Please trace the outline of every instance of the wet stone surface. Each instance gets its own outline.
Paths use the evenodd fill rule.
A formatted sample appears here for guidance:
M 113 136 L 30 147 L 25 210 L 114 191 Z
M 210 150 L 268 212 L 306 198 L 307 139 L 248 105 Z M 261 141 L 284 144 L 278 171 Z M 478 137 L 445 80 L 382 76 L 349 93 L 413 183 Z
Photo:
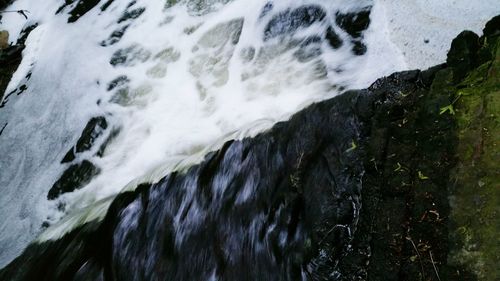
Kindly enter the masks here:
M 82 162 L 69 166 L 64 172 L 61 176 L 54 184 L 49 191 L 47 197 L 50 200 L 56 199 L 58 197 L 62 194 L 74 191 L 81 188 L 89 182 L 92 178 L 100 173 L 100 169 L 93 164 L 87 160 L 83 160 Z
M 322 21 L 326 16 L 326 12 L 319 6 L 313 5 L 308 6 L 302 6 L 296 9 L 292 10 L 287 10 L 279 13 L 272 18 L 267 25 L 264 32 L 264 41 L 280 36 L 289 34 L 294 32 L 300 28 L 304 28 L 312 25 L 313 23 Z
M 87 124 L 81 134 L 75 146 L 70 149 L 61 162 L 61 163 L 65 163 L 73 161 L 78 153 L 81 153 L 90 150 L 98 138 L 103 135 L 104 131 L 108 128 L 107 120 L 103 117 L 93 117 Z

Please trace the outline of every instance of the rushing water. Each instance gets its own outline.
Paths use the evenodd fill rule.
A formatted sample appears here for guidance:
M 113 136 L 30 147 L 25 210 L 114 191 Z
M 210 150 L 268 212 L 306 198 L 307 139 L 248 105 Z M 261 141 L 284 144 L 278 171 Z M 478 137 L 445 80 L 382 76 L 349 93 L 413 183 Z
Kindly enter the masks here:
M 485 21 L 500 10 L 495 0 L 482 1 L 464 18 L 463 11 L 471 8 L 467 1 L 453 1 L 455 5 L 450 7 L 425 1 L 396 1 L 303 0 L 299 1 L 237 0 L 157 0 L 73 1 L 49 0 L 45 1 L 17 0 L 8 10 L 29 9 L 28 21 L 16 14 L 6 14 L 2 19 L 2 29 L 8 29 L 13 43 L 25 27 L 38 24 L 28 37 L 21 64 L 10 82 L 0 109 L 0 127 L 5 127 L 0 137 L 0 267 L 6 264 L 50 225 L 40 240 L 57 237 L 70 227 L 103 216 L 111 198 L 125 188 L 134 188 L 140 181 L 155 181 L 170 171 L 179 170 L 201 160 L 205 153 L 218 148 L 225 140 L 254 135 L 310 104 L 336 95 L 348 89 L 366 87 L 377 78 L 410 67 L 425 67 L 442 62 L 452 37 L 465 28 L 480 30 Z M 47 199 L 47 193 L 67 168 L 84 160 L 92 163 L 98 173 L 82 188 Z M 61 162 L 78 140 L 88 121 L 97 116 L 105 118 L 94 144 L 85 150 L 75 151 L 74 159 Z M 79 8 L 80 2 L 98 4 L 84 14 Z M 359 23 L 356 30 L 350 29 L 346 22 Z M 370 25 L 366 27 L 361 19 L 369 16 Z

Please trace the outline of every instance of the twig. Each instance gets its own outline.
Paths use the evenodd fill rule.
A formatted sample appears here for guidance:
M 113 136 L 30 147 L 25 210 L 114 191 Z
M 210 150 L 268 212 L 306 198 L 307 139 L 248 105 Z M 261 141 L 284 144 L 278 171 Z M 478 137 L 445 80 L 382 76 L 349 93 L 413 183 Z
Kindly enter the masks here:
M 9 10 L 5 11 L 0 11 L 0 13 L 17 13 L 25 17 L 25 19 L 28 19 L 27 13 L 31 13 L 27 10 Z
M 349 228 L 344 225 L 336 224 L 338 225 L 334 225 L 326 234 L 320 241 L 318 244 L 319 245 L 323 244 L 323 243 L 334 230 L 338 228 L 347 228 L 347 229 Z
M 413 247 L 417 253 L 419 257 L 419 261 L 421 266 L 422 275 L 423 279 L 425 279 L 424 266 L 423 268 L 422 258 L 419 251 L 418 250 L 416 246 L 410 237 L 406 237 L 407 240 L 410 241 L 413 246 Z
M 435 272 L 437 277 L 439 281 L 441 281 L 439 274 L 435 265 L 435 263 L 433 259 L 432 253 L 433 252 L 429 251 L 430 258 Z

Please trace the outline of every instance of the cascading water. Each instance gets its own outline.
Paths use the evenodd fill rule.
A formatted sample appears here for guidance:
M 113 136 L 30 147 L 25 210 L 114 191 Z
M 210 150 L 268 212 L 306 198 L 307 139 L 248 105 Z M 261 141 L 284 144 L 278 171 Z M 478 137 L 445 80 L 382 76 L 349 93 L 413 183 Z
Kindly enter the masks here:
M 14 43 L 25 27 L 36 25 L 27 38 L 23 59 L 6 90 L 0 110 L 0 182 L 2 193 L 0 200 L 0 267 L 7 264 L 41 233 L 40 241 L 59 237 L 68 229 L 103 216 L 113 197 L 125 188 L 132 189 L 142 182 L 156 182 L 171 171 L 181 170 L 201 161 L 207 152 L 218 149 L 224 141 L 255 135 L 312 103 L 332 97 L 348 89 L 366 87 L 377 78 L 410 67 L 426 67 L 443 60 L 450 41 L 461 29 L 473 27 L 479 30 L 487 19 L 500 11 L 496 1 L 483 1 L 481 8 L 468 17 L 460 16 L 460 21 L 452 21 L 469 6 L 465 0 L 438 16 L 433 9 L 442 5 L 419 0 L 412 4 L 411 17 L 392 1 L 303 0 L 299 1 L 234 0 L 142 1 L 41 1 L 17 0 L 8 10 L 29 9 L 30 16 L 27 22 L 17 15 L 5 14 L 2 19 L 2 29 L 8 30 Z M 65 175 L 70 179 L 72 170 L 81 179 L 65 184 Z M 440 29 L 431 34 L 424 31 L 436 26 Z M 423 31 L 409 34 L 408 26 Z

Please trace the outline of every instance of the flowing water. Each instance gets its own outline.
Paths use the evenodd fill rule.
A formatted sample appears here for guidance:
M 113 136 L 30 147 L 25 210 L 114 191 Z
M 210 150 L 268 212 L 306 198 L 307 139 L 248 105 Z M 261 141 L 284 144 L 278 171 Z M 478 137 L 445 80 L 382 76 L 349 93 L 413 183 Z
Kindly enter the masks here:
M 17 0 L 7 10 L 26 9 L 30 11 L 28 21 L 16 14 L 4 14 L 1 27 L 9 32 L 14 43 L 25 28 L 36 25 L 27 38 L 23 58 L 6 91 L 0 110 L 0 181 L 0 268 L 12 260 L 34 239 L 45 240 L 59 237 L 67 230 L 86 221 L 102 218 L 112 198 L 122 190 L 134 188 L 141 182 L 155 182 L 172 170 L 180 170 L 202 160 L 205 154 L 220 147 L 224 141 L 255 135 L 312 103 L 335 96 L 346 90 L 366 87 L 378 77 L 409 68 L 424 68 L 443 61 L 452 38 L 465 28 L 479 32 L 487 19 L 500 12 L 500 8 L 495 0 L 486 0 L 474 6 L 467 1 L 417 1 L 279 0 L 168 0 L 48 1 Z M 49 194 L 64 171 L 82 163 L 91 163 L 91 176 L 79 189 Z M 83 149 L 72 149 L 88 126 L 92 132 L 92 142 Z

